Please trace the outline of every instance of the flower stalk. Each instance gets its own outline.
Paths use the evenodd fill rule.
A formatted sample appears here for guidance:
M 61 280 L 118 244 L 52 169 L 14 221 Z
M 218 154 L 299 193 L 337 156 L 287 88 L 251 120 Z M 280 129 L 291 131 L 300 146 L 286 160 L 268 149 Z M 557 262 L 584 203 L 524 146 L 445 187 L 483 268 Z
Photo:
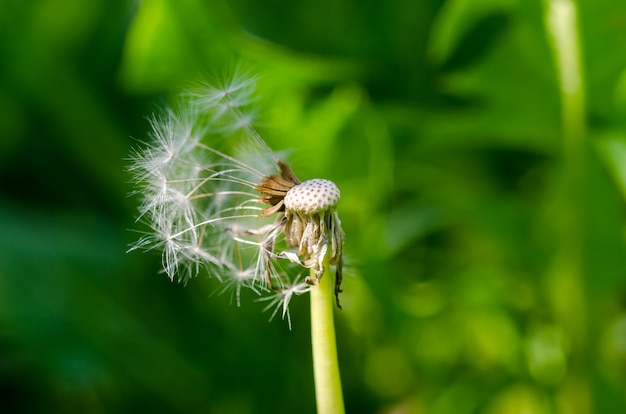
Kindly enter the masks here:
M 562 327 L 568 337 L 568 374 L 556 391 L 559 400 L 568 402 L 563 405 L 564 410 L 582 414 L 594 412 L 591 395 L 592 386 L 579 374 L 588 369 L 588 316 L 586 312 L 584 247 L 585 239 L 585 213 L 586 181 L 585 160 L 586 114 L 581 44 L 579 39 L 577 2 L 573 0 L 544 0 L 544 21 L 547 37 L 555 65 L 561 104 L 561 115 L 563 175 L 563 191 L 560 195 L 559 217 L 556 228 L 560 243 L 552 268 L 546 279 L 550 300 L 555 313 L 555 319 Z
M 311 328 L 314 374 L 317 409 L 318 414 L 341 414 L 345 413 L 337 354 L 336 339 L 333 314 L 333 295 L 331 289 L 331 281 L 328 258 L 324 262 L 324 271 L 317 284 L 311 287 L 310 293 L 311 311 Z M 316 278 L 315 271 L 311 268 L 311 278 Z

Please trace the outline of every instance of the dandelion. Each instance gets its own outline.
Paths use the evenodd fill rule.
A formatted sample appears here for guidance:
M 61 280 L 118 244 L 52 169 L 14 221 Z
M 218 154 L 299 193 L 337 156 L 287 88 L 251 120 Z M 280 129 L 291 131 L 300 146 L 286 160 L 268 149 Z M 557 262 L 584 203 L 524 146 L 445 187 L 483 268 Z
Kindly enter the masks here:
M 266 309 L 273 309 L 272 318 L 278 313 L 291 324 L 289 305 L 293 297 L 310 293 L 317 397 L 319 412 L 343 412 L 335 343 L 329 267 L 335 265 L 334 291 L 336 304 L 340 308 L 339 295 L 341 291 L 344 235 L 336 209 L 340 196 L 338 187 L 329 180 L 319 179 L 300 181 L 289 165 L 272 152 L 253 127 L 256 78 L 238 70 L 228 80 L 217 85 L 205 85 L 180 97 L 178 109 L 169 108 L 149 119 L 152 129 L 150 142 L 132 153 L 129 168 L 141 199 L 138 219 L 147 223 L 151 230 L 133 244 L 130 250 L 162 250 L 163 270 L 170 279 L 184 282 L 204 270 L 224 284 L 221 292 L 231 292 L 231 297 L 240 306 L 242 290 L 248 289 L 270 303 Z M 309 269 L 309 276 L 301 278 L 304 269 Z
M 337 306 L 341 283 L 343 233 L 336 209 L 341 193 L 332 181 L 317 179 L 301 182 L 289 166 L 273 153 L 253 128 L 255 78 L 237 70 L 230 79 L 216 86 L 207 85 L 182 95 L 179 110 L 169 108 L 149 120 L 152 127 L 150 143 L 132 153 L 130 170 L 142 198 L 138 217 L 153 229 L 133 245 L 131 249 L 151 250 L 158 249 L 162 251 L 163 270 L 170 278 L 185 282 L 203 269 L 224 283 L 226 289 L 233 288 L 239 305 L 241 288 L 248 288 L 256 294 L 269 294 L 274 299 L 282 297 L 283 317 L 288 315 L 287 306 L 293 295 L 287 292 L 306 293 L 309 286 L 317 284 L 323 273 L 325 260 L 336 266 L 335 291 Z M 312 275 L 305 279 L 306 286 L 297 283 L 298 268 L 313 269 Z M 278 261 L 287 262 L 292 266 L 283 265 L 277 270 Z

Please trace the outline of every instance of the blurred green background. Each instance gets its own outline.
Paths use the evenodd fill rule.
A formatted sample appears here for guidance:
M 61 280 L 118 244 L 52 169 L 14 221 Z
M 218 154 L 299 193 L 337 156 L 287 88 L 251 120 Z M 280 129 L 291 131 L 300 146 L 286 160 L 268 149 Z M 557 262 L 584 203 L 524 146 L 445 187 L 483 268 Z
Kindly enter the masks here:
M 181 88 L 242 59 L 254 63 L 261 75 L 261 135 L 277 150 L 292 149 L 289 161 L 302 179 L 322 177 L 334 180 L 342 190 L 340 213 L 347 236 L 343 310 L 337 312 L 338 347 L 348 413 L 626 413 L 626 256 L 625 252 L 626 140 L 626 1 L 582 0 L 577 3 L 582 72 L 575 80 L 585 92 L 569 91 L 557 73 L 575 73 L 576 63 L 558 65 L 559 49 L 548 34 L 549 6 L 538 0 L 323 0 L 307 2 L 232 0 L 146 0 L 142 1 L 0 0 L 0 385 L 2 412 L 91 413 L 126 412 L 237 413 L 314 413 L 307 297 L 292 301 L 293 331 L 280 318 L 271 321 L 253 295 L 244 296 L 237 308 L 210 278 L 201 276 L 182 286 L 159 274 L 159 254 L 124 253 L 135 238 L 137 197 L 131 197 L 125 158 L 138 140 L 146 139 L 149 126 L 145 118 Z

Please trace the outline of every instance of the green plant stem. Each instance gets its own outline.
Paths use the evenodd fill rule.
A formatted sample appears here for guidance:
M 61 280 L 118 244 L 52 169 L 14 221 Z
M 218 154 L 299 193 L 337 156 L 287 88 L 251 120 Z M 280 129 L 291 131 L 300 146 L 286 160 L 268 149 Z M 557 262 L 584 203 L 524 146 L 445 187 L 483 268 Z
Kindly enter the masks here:
M 331 289 L 331 276 L 328 263 L 324 263 L 324 273 L 319 279 L 318 284 L 312 287 L 310 292 L 311 310 L 311 327 L 314 374 L 317 409 L 318 414 L 343 414 L 345 411 L 338 363 L 333 313 L 334 300 Z M 311 278 L 316 277 L 312 269 Z
M 559 89 L 561 105 L 561 121 L 563 145 L 563 193 L 560 197 L 558 228 L 561 247 L 557 254 L 554 267 L 547 281 L 555 316 L 568 336 L 569 358 L 568 376 L 562 382 L 557 392 L 558 396 L 569 405 L 566 410 L 579 414 L 586 414 L 593 411 L 591 399 L 591 387 L 584 377 L 588 360 L 586 299 L 585 294 L 584 253 L 585 179 L 585 138 L 586 134 L 584 80 L 577 20 L 577 4 L 575 0 L 544 0 L 544 18 L 548 40 L 554 60 Z
M 585 302 L 583 284 L 584 270 L 584 224 L 585 185 L 585 138 L 586 134 L 584 84 L 582 70 L 580 44 L 578 37 L 576 1 L 571 0 L 544 0 L 545 20 L 549 42 L 554 59 L 561 101 L 561 117 L 563 148 L 563 177 L 564 191 L 561 196 L 560 223 L 561 252 L 558 266 L 560 275 L 554 283 L 554 304 L 562 321 L 568 329 L 572 347 L 577 351 L 584 347 L 585 339 Z

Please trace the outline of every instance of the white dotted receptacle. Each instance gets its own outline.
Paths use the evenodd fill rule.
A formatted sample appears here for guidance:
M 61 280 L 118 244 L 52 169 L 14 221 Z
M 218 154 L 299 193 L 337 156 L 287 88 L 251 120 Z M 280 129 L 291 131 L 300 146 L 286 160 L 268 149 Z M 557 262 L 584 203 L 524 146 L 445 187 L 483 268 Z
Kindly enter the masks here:
M 337 186 L 331 181 L 323 179 L 312 179 L 295 186 L 288 191 L 284 198 L 284 204 L 286 209 L 303 214 L 312 214 L 327 210 L 336 206 L 340 198 L 340 192 Z

